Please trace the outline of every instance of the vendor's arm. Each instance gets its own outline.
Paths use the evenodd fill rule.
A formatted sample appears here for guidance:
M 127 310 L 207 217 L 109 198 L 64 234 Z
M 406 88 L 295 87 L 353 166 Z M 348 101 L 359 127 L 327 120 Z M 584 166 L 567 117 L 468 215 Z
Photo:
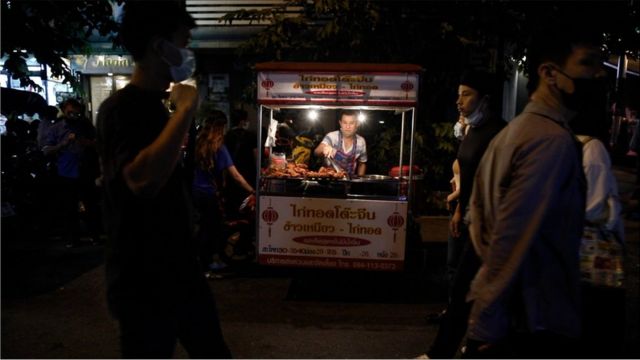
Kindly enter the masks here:
M 328 146 L 323 142 L 322 142 L 315 148 L 314 153 L 317 156 L 319 156 L 323 155 L 323 151 L 325 146 Z
M 136 195 L 152 197 L 164 186 L 174 170 L 181 155 L 181 147 L 189 129 L 194 112 L 197 106 L 198 94 L 195 87 L 179 84 L 173 87 L 170 97 L 171 102 L 175 105 L 176 109 L 160 134 L 150 145 L 140 151 L 133 160 L 124 166 L 123 171 L 124 180 L 131 191 Z
M 335 155 L 336 151 L 331 145 L 323 141 L 316 148 L 313 153 L 317 156 L 322 156 L 326 158 L 333 158 Z
M 366 172 L 366 163 L 364 162 L 358 162 L 356 174 L 359 176 L 364 176 Z

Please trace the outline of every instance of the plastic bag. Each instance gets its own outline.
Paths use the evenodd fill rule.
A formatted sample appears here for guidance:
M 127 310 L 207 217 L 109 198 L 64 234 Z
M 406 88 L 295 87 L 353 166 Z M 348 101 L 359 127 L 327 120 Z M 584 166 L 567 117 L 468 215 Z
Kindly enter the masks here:
M 580 256 L 580 268 L 582 281 L 589 283 L 596 286 L 619 288 L 623 288 L 624 272 L 623 264 L 624 254 L 624 249 L 622 244 L 613 233 L 603 227 L 585 226 L 581 241 Z

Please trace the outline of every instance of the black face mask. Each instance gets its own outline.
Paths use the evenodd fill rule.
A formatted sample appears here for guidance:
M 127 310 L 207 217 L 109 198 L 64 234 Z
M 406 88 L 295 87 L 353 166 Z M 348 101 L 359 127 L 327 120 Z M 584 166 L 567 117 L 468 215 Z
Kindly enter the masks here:
M 574 78 L 560 70 L 556 69 L 560 73 L 571 80 L 574 85 L 574 92 L 570 94 L 561 89 L 560 90 L 564 106 L 571 110 L 575 111 L 579 113 L 588 109 L 595 103 L 601 103 L 606 96 L 606 85 L 604 81 L 600 79 L 588 78 Z
M 72 126 L 77 126 L 82 122 L 83 118 L 82 119 L 82 114 L 73 112 L 66 116 L 65 117 L 66 122 Z

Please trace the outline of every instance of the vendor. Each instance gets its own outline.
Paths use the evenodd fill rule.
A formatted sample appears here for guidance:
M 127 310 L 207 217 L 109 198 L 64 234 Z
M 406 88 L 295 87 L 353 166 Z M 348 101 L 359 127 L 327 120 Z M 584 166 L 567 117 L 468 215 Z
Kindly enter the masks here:
M 344 110 L 341 114 L 339 123 L 340 129 L 326 134 L 321 143 L 316 148 L 314 152 L 317 156 L 322 156 L 326 159 L 331 159 L 350 176 L 356 175 L 361 176 L 365 175 L 367 158 L 366 145 L 366 140 L 361 136 L 356 134 L 358 124 L 356 112 L 352 110 Z

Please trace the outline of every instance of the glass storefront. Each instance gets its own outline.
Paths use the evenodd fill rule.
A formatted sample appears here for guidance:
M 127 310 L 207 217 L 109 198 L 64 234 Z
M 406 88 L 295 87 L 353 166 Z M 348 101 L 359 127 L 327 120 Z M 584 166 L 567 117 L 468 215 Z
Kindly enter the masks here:
M 1 87 L 33 92 L 39 94 L 47 101 L 48 105 L 58 106 L 63 99 L 74 94 L 71 86 L 63 83 L 63 78 L 59 78 L 52 76 L 50 67 L 46 66 L 46 79 L 40 76 L 41 70 L 41 66 L 33 56 L 26 59 L 27 67 L 31 74 L 30 79 L 42 89 L 39 89 L 30 86 L 22 87 L 19 79 L 11 79 L 6 73 L 0 74 L 0 85 Z M 0 62 L 0 66 L 4 67 L 4 58 Z M 67 59 L 67 64 L 69 64 Z
M 106 76 L 91 76 L 89 79 L 89 83 L 91 98 L 91 115 L 93 123 L 96 123 L 99 107 L 101 103 L 113 93 L 127 85 L 130 80 L 130 76 L 120 75 L 108 75 Z

